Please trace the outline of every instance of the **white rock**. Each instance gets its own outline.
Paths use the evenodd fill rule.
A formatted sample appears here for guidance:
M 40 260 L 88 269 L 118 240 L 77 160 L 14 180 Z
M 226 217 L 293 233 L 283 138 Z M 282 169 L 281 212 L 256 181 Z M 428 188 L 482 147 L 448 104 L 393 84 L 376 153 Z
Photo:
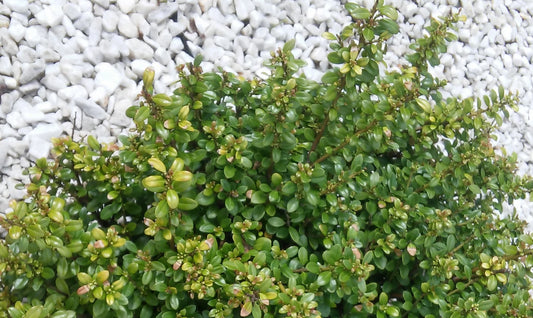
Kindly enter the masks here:
M 101 55 L 103 60 L 109 62 L 115 62 L 120 56 L 120 50 L 119 43 L 116 43 L 116 41 L 111 41 L 104 39 L 100 41 L 99 45 L 100 53 Z
M 138 13 L 134 13 L 130 15 L 130 19 L 133 24 L 137 27 L 138 33 L 140 33 L 146 35 L 150 33 L 150 28 L 151 30 L 150 24 L 148 23 L 143 15 Z
M 31 81 L 44 73 L 46 65 L 45 64 L 43 60 L 40 59 L 35 62 L 30 64 L 23 64 L 22 67 L 22 71 L 21 75 L 19 79 L 19 83 L 24 84 L 25 84 Z
M 501 28 L 501 34 L 505 42 L 511 42 L 514 40 L 515 36 L 515 32 L 511 26 L 512 25 L 506 24 Z
M 0 56 L 0 74 L 10 76 L 12 75 L 12 65 L 9 56 Z
M 19 46 L 19 51 L 16 56 L 19 62 L 24 63 L 31 63 L 35 61 L 36 57 L 36 51 L 33 49 L 29 47 L 25 46 Z
M 57 94 L 60 98 L 66 101 L 70 101 L 76 98 L 83 99 L 87 99 L 88 95 L 88 93 L 85 87 L 81 85 L 73 85 L 59 90 Z
M 31 47 L 35 47 L 38 43 L 45 42 L 47 38 L 47 32 L 46 28 L 40 25 L 34 25 L 27 28 L 25 34 L 24 38 L 29 46 Z
M 77 30 L 78 30 L 86 34 L 90 33 L 89 32 L 90 26 L 94 18 L 92 11 L 84 11 L 86 12 L 82 12 L 82 13 L 78 19 L 73 23 Z
M 7 77 L 4 79 L 5 85 L 6 83 L 7 88 L 14 89 L 16 89 L 18 84 L 16 79 L 15 79 L 12 77 Z
M 81 10 L 80 7 L 70 2 L 63 5 L 63 11 L 66 16 L 71 20 L 73 21 L 77 19 L 81 14 Z
M 169 51 L 171 52 L 178 53 L 182 51 L 184 47 L 183 43 L 180 38 L 176 37 L 174 38 L 173 38 L 168 48 Z
M 20 97 L 20 93 L 16 90 L 1 95 L 0 112 L 6 114 L 11 112 L 14 104 Z
M 108 116 L 104 109 L 94 102 L 95 101 L 89 100 L 81 99 L 77 98 L 79 99 L 75 99 L 75 104 L 87 115 L 91 117 L 99 120 L 103 120 L 107 118 Z
M 19 42 L 23 39 L 26 31 L 26 28 L 18 21 L 16 20 L 12 20 L 10 24 L 8 29 L 11 37 L 14 41 Z
M 27 126 L 27 124 L 24 120 L 21 114 L 18 112 L 13 111 L 6 115 L 6 121 L 12 128 L 17 129 L 22 128 Z
M 172 2 L 167 2 L 165 3 L 161 3 L 158 7 L 158 8 L 149 13 L 147 17 L 148 22 L 154 23 L 158 25 L 162 23 L 163 21 L 168 20 L 170 16 L 174 14 L 178 9 L 178 3 Z
M 111 64 L 103 62 L 95 66 L 96 75 L 95 78 L 95 84 L 97 87 L 100 86 L 105 88 L 109 94 L 112 94 L 119 86 L 121 82 L 122 78 L 122 74 L 114 67 Z
M 9 145 L 8 140 L 2 138 L 1 140 L 0 138 L 0 169 L 3 168 L 6 162 L 6 160 L 7 154 L 10 148 L 10 143 Z
M 127 15 L 123 14 L 121 14 L 119 18 L 118 25 L 118 29 L 121 34 L 126 37 L 131 38 L 135 38 L 139 35 L 137 26 L 133 23 Z
M 62 25 L 65 29 L 66 34 L 70 37 L 71 37 L 75 36 L 77 32 L 76 28 L 71 21 L 68 16 L 65 15 L 63 16 Z
M 131 12 L 135 7 L 137 3 L 137 1 L 135 0 L 117 0 L 117 4 L 119 9 L 125 14 L 127 14 Z
M 96 3 L 103 8 L 106 9 L 109 7 L 110 1 L 111 0 L 92 0 Z
M 68 80 L 71 84 L 80 84 L 82 78 L 83 68 L 81 65 L 77 65 L 70 63 L 66 62 L 62 62 L 58 64 L 60 64 L 60 68 L 62 73 Z
M 29 124 L 32 124 L 36 122 L 42 121 L 44 118 L 44 113 L 41 111 L 33 107 L 29 103 L 22 99 L 21 99 L 17 101 L 13 107 L 19 111 L 24 121 Z
M 254 11 L 250 12 L 249 25 L 254 28 L 258 28 L 259 27 L 264 26 L 265 19 L 264 15 L 256 10 L 252 10 Z
M 36 80 L 34 80 L 30 82 L 19 87 L 20 92 L 24 95 L 35 95 L 41 86 L 39 82 Z M 38 98 L 38 96 L 35 96 L 35 98 Z
M 134 73 L 139 77 L 143 77 L 142 76 L 144 72 L 147 67 L 151 66 L 151 63 L 145 60 L 139 59 L 137 59 L 131 62 L 131 68 Z
M 28 12 L 28 4 L 29 6 L 28 0 L 3 0 L 4 5 L 6 5 L 10 10 L 18 12 L 24 13 Z
M 91 23 L 88 36 L 88 41 L 89 45 L 97 45 L 101 38 L 102 30 L 102 18 L 100 17 L 95 17 Z
M 45 76 L 41 81 L 41 82 L 44 86 L 50 90 L 54 91 L 58 91 L 67 87 L 68 83 L 68 80 L 62 75 L 45 75 Z
M 52 146 L 50 141 L 41 138 L 35 137 L 34 137 L 30 139 L 30 143 L 28 151 L 28 156 L 34 160 L 48 157 L 51 147 Z
M 101 51 L 98 47 L 94 46 L 91 46 L 84 50 L 84 55 L 87 61 L 88 61 L 94 65 L 101 63 L 103 60 L 103 56 Z
M 157 40 L 161 48 L 165 49 L 168 48 L 171 42 L 173 37 L 171 33 L 170 33 L 168 29 L 163 29 L 159 34 Z
M 47 6 L 36 14 L 36 18 L 38 22 L 42 25 L 48 26 L 51 27 L 58 25 L 62 20 L 63 16 L 63 11 L 61 6 L 57 5 L 49 5 L 51 6 Z
M 513 65 L 517 67 L 521 67 L 527 65 L 528 63 L 527 59 L 518 53 L 514 53 L 512 58 L 513 60 Z
M 108 103 L 109 95 L 106 90 L 106 89 L 100 86 L 92 90 L 89 94 L 90 99 L 95 102 L 105 107 Z
M 140 39 L 133 38 L 135 39 L 130 39 L 126 40 L 126 45 L 128 48 L 130 53 L 129 55 L 134 59 L 152 59 L 154 54 L 154 50 L 147 44 L 145 42 L 138 40 Z
M 60 60 L 60 55 L 55 51 L 51 48 L 45 45 L 37 44 L 36 49 L 36 54 L 41 58 L 47 63 L 52 63 Z
M 110 119 L 110 123 L 114 125 L 117 125 L 123 127 L 127 127 L 131 125 L 132 121 L 130 118 L 125 115 L 126 111 L 132 104 L 132 102 L 128 100 L 124 99 L 118 99 L 114 105 L 114 109 L 112 115 Z
M 44 101 L 35 105 L 34 108 L 44 113 L 51 113 L 57 110 L 57 106 L 52 103 L 53 102 L 48 101 Z
M 106 10 L 103 15 L 102 22 L 103 29 L 107 32 L 115 32 L 116 29 L 119 21 L 119 18 L 115 11 Z

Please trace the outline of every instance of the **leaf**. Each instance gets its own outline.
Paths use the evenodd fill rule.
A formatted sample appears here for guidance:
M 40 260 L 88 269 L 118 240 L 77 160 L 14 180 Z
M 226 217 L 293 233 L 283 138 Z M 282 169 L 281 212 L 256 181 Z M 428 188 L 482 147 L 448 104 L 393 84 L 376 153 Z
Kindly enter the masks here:
M 250 315 L 252 311 L 252 303 L 249 299 L 245 301 L 241 308 L 240 315 L 242 317 L 246 317 Z
M 168 189 L 166 193 L 166 200 L 168 205 L 171 209 L 175 209 L 178 207 L 179 203 L 179 197 L 176 191 L 172 189 Z
M 142 182 L 143 186 L 149 191 L 154 192 L 161 192 L 165 191 L 166 187 L 166 183 L 162 176 L 158 175 L 152 175 L 154 176 L 149 176 L 143 179 Z
M 394 7 L 387 5 L 383 5 L 385 6 L 380 6 L 378 9 L 382 15 L 383 15 L 393 20 L 397 20 L 398 16 L 398 11 Z
M 415 100 L 417 104 L 423 111 L 427 113 L 431 113 L 432 108 L 430 102 L 425 99 L 420 98 L 416 98 Z
M 362 19 L 360 20 L 368 19 L 371 15 L 370 11 L 368 9 L 361 7 L 357 7 L 349 9 L 348 10 L 350 14 L 351 14 L 354 19 Z
M 491 275 L 488 277 L 487 284 L 487 289 L 490 291 L 492 291 L 496 289 L 498 282 L 498 281 L 495 275 Z
M 272 243 L 270 239 L 265 237 L 261 237 L 256 240 L 254 245 L 254 249 L 260 251 L 270 251 Z
M 323 34 L 322 32 L 322 37 L 328 40 L 336 40 L 336 36 L 332 33 L 328 32 L 324 32 Z
M 468 186 L 468 188 L 472 193 L 477 195 L 481 193 L 481 189 L 476 184 L 472 184 Z
M 319 286 L 323 286 L 328 284 L 330 283 L 332 274 L 331 271 L 324 271 L 319 274 L 316 281 Z
M 179 201 L 178 208 L 179 210 L 188 211 L 195 209 L 198 205 L 198 204 L 194 199 L 186 197 L 181 197 Z
M 269 224 L 274 227 L 280 227 L 286 224 L 284 220 L 279 217 L 272 217 L 268 219 L 268 224 Z
M 148 158 L 148 163 L 155 169 L 158 171 L 164 173 L 162 174 L 166 174 L 166 166 L 160 159 L 153 157 L 149 159 Z
M 290 39 L 292 40 L 287 41 L 284 45 L 282 50 L 284 53 L 288 53 L 294 49 L 295 45 L 295 39 Z
M 172 180 L 178 182 L 186 182 L 191 180 L 193 176 L 191 172 L 189 171 L 184 170 L 180 171 L 177 171 L 172 174 Z
M 292 197 L 287 204 L 287 212 L 290 213 L 291 213 L 297 210 L 299 206 L 299 201 L 296 197 Z
M 268 195 L 265 193 L 261 191 L 254 191 L 251 197 L 251 203 L 256 204 L 264 204 L 268 199 Z
M 368 42 L 372 41 L 374 38 L 374 33 L 372 29 L 370 28 L 365 28 L 362 33 L 365 40 Z

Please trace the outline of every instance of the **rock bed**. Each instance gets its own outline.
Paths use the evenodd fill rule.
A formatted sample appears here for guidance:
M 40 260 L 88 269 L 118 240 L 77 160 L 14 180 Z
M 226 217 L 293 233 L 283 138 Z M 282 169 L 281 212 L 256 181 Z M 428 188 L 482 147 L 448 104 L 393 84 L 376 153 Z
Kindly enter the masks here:
M 17 183 L 26 180 L 21 171 L 37 158 L 47 156 L 51 145 L 50 138 L 66 134 L 78 139 L 92 133 L 102 142 L 109 142 L 126 132 L 131 123 L 123 113 L 134 102 L 140 90 L 140 79 L 145 68 L 151 65 L 156 71 L 155 91 L 166 92 L 176 78 L 176 65 L 191 61 L 193 56 L 201 53 L 204 57 L 203 69 L 210 70 L 220 67 L 247 77 L 262 76 L 268 71 L 262 64 L 274 50 L 288 40 L 296 39 L 295 55 L 308 63 L 303 71 L 308 77 L 319 80 L 327 65 L 327 43 L 320 35 L 325 31 L 338 32 L 349 20 L 340 1 L 332 0 L 183 0 L 179 1 L 133 0 L 2 0 L 0 8 L 0 211 L 6 211 L 9 199 L 22 198 L 23 191 L 14 189 Z M 520 111 L 512 115 L 498 134 L 498 144 L 505 145 L 508 152 L 517 152 L 520 163 L 519 173 L 533 174 L 533 2 L 526 0 L 479 0 L 469 1 L 447 0 L 394 0 L 387 3 L 399 8 L 401 32 L 390 41 L 387 59 L 392 65 L 400 64 L 413 38 L 419 37 L 431 16 L 440 16 L 460 8 L 468 20 L 458 25 L 459 40 L 451 44 L 440 65 L 432 70 L 436 75 L 449 81 L 444 93 L 467 97 L 473 95 L 479 96 L 500 85 L 520 95 Z M 530 202 L 518 201 L 514 205 L 522 219 L 533 220 L 533 210 Z M 374 1 L 362 1 L 369 8 Z

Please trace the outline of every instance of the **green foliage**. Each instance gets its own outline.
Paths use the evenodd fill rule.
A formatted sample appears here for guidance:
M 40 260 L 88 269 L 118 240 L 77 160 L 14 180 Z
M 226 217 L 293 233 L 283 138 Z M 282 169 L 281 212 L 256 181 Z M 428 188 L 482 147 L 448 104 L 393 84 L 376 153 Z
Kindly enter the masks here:
M 324 34 L 331 41 L 328 59 L 334 65 L 318 83 L 297 75 L 303 63 L 292 56 L 293 40 L 272 55 L 270 77 L 265 80 L 244 80 L 230 73 L 203 73 L 199 59 L 179 67 L 179 87 L 169 94 L 153 94 L 153 70 L 146 70 L 141 101 L 126 112 L 137 125 L 130 135 L 120 137 L 120 144 L 101 144 L 91 135 L 82 143 L 64 137 L 54 141 L 53 160 L 40 159 L 29 171 L 28 200 L 12 203 L 13 211 L 0 220 L 8 235 L 0 241 L 0 317 L 303 317 L 532 317 L 533 311 L 530 297 L 533 237 L 523 233 L 524 224 L 515 218 L 498 219 L 495 215 L 505 202 L 524 197 L 532 189 L 531 179 L 515 176 L 516 158 L 492 148 L 491 135 L 516 104 L 516 98 L 500 89 L 481 99 L 443 99 L 438 90 L 446 83 L 431 76 L 427 65 L 437 65 L 447 42 L 455 37 L 449 30 L 458 19 L 457 14 L 430 23 L 427 36 L 414 43 L 406 65 L 391 71 L 384 66 L 385 41 L 398 31 L 396 10 L 378 0 L 371 10 L 349 2 L 345 7 L 354 20 L 338 34 Z

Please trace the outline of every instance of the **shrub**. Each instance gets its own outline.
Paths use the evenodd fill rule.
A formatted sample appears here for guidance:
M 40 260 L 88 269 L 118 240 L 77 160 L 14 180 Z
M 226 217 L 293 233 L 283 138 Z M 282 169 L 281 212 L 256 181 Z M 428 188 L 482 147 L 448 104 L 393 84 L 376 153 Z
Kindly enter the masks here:
M 292 56 L 293 40 L 272 55 L 268 79 L 243 80 L 227 72 L 203 73 L 199 59 L 179 67 L 179 87 L 170 94 L 153 93 L 154 71 L 147 69 L 139 104 L 126 111 L 137 126 L 129 136 L 120 136 L 120 144 L 100 144 L 92 135 L 78 143 L 66 137 L 55 140 L 52 160 L 40 159 L 29 171 L 28 200 L 12 203 L 12 211 L 0 220 L 8 235 L 0 243 L 0 317 L 382 317 L 533 317 L 532 302 L 529 297 L 533 236 L 524 234 L 524 223 L 515 218 L 498 218 L 503 203 L 525 197 L 532 187 L 531 178 L 515 176 L 516 158 L 492 147 L 492 134 L 516 103 L 516 97 L 499 89 L 480 99 L 443 99 L 439 91 L 446 82 L 432 77 L 428 68 L 439 63 L 439 54 L 446 51 L 446 42 L 456 39 L 451 27 L 460 19 L 456 14 L 430 23 L 427 35 L 415 42 L 405 64 L 394 71 L 382 66 L 387 39 L 398 31 L 396 10 L 378 0 L 371 10 L 349 2 L 345 7 L 353 19 L 338 35 L 324 33 L 331 42 L 330 62 L 339 66 L 327 71 L 319 83 L 297 75 L 303 63 Z

